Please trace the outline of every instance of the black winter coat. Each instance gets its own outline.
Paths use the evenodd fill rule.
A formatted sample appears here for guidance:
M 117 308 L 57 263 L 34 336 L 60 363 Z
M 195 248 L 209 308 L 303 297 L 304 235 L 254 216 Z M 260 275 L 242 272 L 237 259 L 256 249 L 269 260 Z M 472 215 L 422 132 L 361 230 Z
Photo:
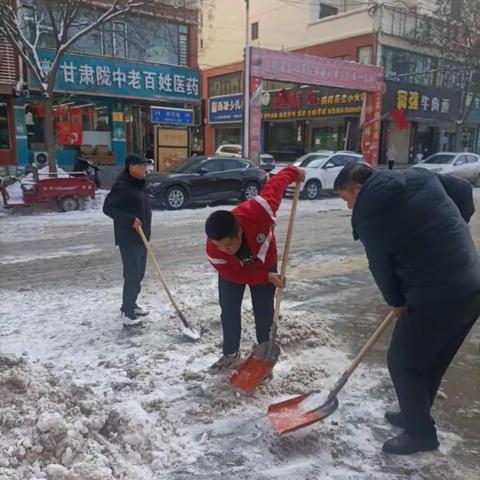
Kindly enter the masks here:
M 133 245 L 143 245 L 141 237 L 133 227 L 132 228 L 136 216 L 142 223 L 142 227 L 147 239 L 150 239 L 151 229 L 151 210 L 150 201 L 147 195 L 144 191 L 145 181 L 132 177 L 128 172 L 124 171 L 119 176 L 105 200 L 103 209 L 104 213 L 114 220 L 115 244 L 124 246 Z
M 353 209 L 352 224 L 355 239 L 360 239 L 364 245 L 372 274 L 387 303 L 392 306 L 431 304 L 459 300 L 480 289 L 480 264 L 467 222 L 474 212 L 472 188 L 468 182 L 453 177 L 441 176 L 420 168 L 412 168 L 401 172 L 379 172 L 369 178 L 360 191 Z

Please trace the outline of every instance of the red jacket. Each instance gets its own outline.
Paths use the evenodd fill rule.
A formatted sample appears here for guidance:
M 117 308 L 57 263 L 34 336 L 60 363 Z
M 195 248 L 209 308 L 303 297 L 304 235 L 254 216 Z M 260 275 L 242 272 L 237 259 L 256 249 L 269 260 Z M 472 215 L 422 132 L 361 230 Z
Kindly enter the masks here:
M 250 200 L 244 202 L 232 210 L 242 228 L 244 237 L 255 260 L 252 264 L 243 266 L 237 256 L 224 253 L 217 248 L 211 240 L 207 240 L 206 251 L 210 262 L 223 278 L 232 283 L 254 285 L 265 284 L 269 282 L 268 275 L 272 268 L 277 267 L 277 251 L 274 230 L 276 223 L 275 215 L 279 207 L 285 191 L 290 184 L 298 179 L 298 171 L 296 167 L 289 166 L 282 170 L 271 179 L 263 188 L 260 195 Z

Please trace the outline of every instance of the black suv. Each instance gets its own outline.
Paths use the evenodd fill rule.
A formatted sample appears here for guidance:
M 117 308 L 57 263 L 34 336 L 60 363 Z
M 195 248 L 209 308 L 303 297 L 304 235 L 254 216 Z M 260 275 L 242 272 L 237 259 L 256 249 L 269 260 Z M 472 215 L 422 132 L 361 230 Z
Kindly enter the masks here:
M 267 180 L 267 173 L 256 166 L 248 159 L 219 157 L 210 157 L 196 156 L 188 159 L 170 172 L 164 175 L 157 173 L 148 174 L 146 178 L 146 190 L 150 197 L 154 207 L 165 207 L 172 210 L 180 209 L 192 203 L 208 203 L 221 200 L 245 200 L 258 195 Z

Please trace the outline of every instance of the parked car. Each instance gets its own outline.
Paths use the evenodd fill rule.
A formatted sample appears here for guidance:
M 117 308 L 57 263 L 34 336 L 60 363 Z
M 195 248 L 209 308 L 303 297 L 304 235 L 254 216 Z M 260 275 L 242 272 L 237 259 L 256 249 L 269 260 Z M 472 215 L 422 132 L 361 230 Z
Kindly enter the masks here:
M 221 157 L 232 157 L 241 158 L 242 156 L 242 146 L 237 144 L 226 144 L 219 147 L 218 147 L 215 153 L 216 156 Z
M 414 166 L 414 168 L 424 168 L 439 173 L 455 176 L 470 181 L 477 186 L 480 186 L 480 156 L 473 153 L 462 152 L 458 153 L 452 152 L 443 152 L 432 155 Z
M 301 196 L 307 199 L 314 199 L 318 198 L 322 190 L 325 191 L 333 190 L 333 186 L 336 178 L 341 170 L 348 164 L 362 162 L 364 158 L 360 154 L 348 151 L 328 151 L 324 150 L 305 154 L 294 162 L 294 165 L 304 169 L 306 174 L 305 179 L 301 186 Z M 294 188 L 293 184 L 287 188 L 287 194 L 293 194 Z M 273 175 L 282 169 L 277 167 L 269 175 Z
M 269 154 L 262 153 L 261 155 L 260 153 L 260 168 L 261 168 L 267 172 L 268 172 L 272 171 L 275 167 L 275 160 L 273 156 Z
M 172 210 L 180 209 L 193 203 L 208 203 L 223 200 L 246 200 L 258 195 L 267 180 L 267 173 L 256 166 L 249 160 L 240 158 L 212 157 L 197 156 L 186 160 L 171 172 L 164 175 L 157 172 L 148 174 L 146 178 L 146 189 L 152 201 L 153 206 L 160 207 L 164 206 Z

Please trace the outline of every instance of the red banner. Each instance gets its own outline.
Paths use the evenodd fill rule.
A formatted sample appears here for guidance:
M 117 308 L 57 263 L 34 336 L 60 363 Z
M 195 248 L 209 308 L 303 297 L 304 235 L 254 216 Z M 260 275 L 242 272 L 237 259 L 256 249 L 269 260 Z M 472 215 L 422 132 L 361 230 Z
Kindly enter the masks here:
M 60 145 L 82 145 L 82 126 L 80 123 L 68 122 L 59 122 L 57 126 L 57 143 Z
M 381 119 L 382 99 L 382 93 L 378 92 L 367 94 L 366 103 L 365 118 L 363 126 L 362 147 L 362 153 L 365 161 L 374 166 L 378 165 L 378 161 L 380 142 Z

